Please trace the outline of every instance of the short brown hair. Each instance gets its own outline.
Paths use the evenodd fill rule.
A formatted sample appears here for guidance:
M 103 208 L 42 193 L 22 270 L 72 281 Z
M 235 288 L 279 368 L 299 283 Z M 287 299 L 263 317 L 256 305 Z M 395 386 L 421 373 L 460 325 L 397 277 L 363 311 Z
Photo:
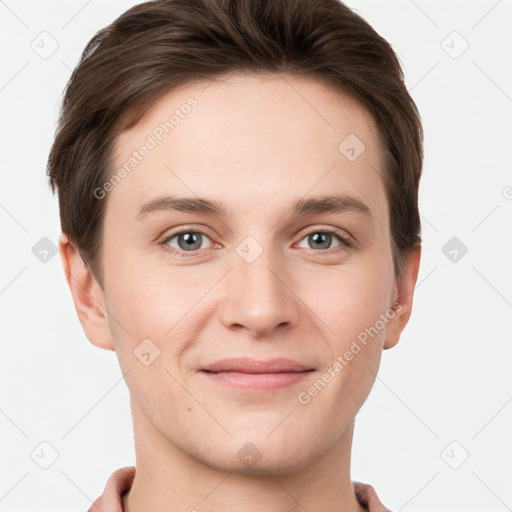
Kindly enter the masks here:
M 401 65 L 391 46 L 362 18 L 338 0 L 155 0 L 136 5 L 94 36 L 87 45 L 66 87 L 55 139 L 48 160 L 47 174 L 53 191 L 58 190 L 62 232 L 66 233 L 88 267 L 101 284 L 101 243 L 106 200 L 98 199 L 94 192 L 113 172 L 109 160 L 116 136 L 136 124 L 153 101 L 172 89 L 196 80 L 213 79 L 233 71 L 282 73 L 314 77 L 330 84 L 359 101 L 375 119 L 384 152 L 383 179 L 390 210 L 390 234 L 396 276 L 402 276 L 405 252 L 421 244 L 421 225 L 417 202 L 423 158 L 423 132 L 417 107 L 405 87 Z

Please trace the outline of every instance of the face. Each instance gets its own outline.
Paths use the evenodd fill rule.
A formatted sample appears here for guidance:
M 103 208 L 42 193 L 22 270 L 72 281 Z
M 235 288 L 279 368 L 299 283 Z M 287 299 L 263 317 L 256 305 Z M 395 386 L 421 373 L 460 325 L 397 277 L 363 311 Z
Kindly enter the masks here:
M 353 421 L 373 385 L 383 348 L 390 343 L 397 314 L 391 307 L 399 293 L 393 270 L 389 225 L 389 211 L 382 179 L 382 152 L 373 118 L 352 99 L 311 78 L 276 75 L 232 75 L 210 82 L 199 82 L 168 93 L 157 101 L 138 124 L 118 138 L 113 157 L 114 170 L 125 168 L 118 181 L 107 186 L 102 258 L 104 285 L 103 291 L 110 335 L 133 400 L 147 425 L 170 444 L 210 466 L 227 471 L 291 471 L 305 466 L 333 447 Z

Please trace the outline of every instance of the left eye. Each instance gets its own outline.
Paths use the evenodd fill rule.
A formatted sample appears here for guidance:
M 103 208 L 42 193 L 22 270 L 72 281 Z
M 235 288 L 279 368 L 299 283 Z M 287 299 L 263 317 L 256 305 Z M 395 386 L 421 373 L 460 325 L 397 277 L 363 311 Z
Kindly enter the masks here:
M 321 249 L 329 249 L 332 247 L 329 247 L 333 241 L 333 237 L 338 239 L 341 242 L 335 247 L 342 246 L 350 246 L 349 240 L 336 231 L 325 230 L 327 231 L 315 231 L 310 233 L 305 236 L 302 240 L 306 240 L 313 244 L 317 244 L 316 248 Z

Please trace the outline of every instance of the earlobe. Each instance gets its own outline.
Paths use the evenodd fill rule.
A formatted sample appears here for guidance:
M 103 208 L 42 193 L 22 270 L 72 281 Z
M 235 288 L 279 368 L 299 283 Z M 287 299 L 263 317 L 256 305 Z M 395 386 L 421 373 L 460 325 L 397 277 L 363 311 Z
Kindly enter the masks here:
M 86 267 L 83 262 L 81 257 L 67 236 L 63 232 L 59 238 L 59 252 L 79 320 L 89 341 L 98 347 L 114 351 L 114 345 L 108 322 L 108 317 L 103 292 L 96 279 Z
M 412 311 L 413 297 L 420 265 L 421 253 L 421 246 L 419 245 L 404 256 L 405 260 L 405 268 L 404 273 L 397 283 L 397 296 L 396 301 L 392 310 L 395 313 L 386 328 L 386 335 L 383 348 L 388 349 L 393 347 L 398 343 L 401 334 L 408 322 Z

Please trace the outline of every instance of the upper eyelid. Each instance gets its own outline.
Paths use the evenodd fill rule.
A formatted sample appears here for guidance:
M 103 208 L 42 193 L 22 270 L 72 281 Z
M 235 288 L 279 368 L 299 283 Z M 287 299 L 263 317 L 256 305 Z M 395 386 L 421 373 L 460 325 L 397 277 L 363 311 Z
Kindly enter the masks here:
M 311 225 L 311 230 L 309 226 L 304 228 L 300 231 L 307 230 L 303 236 L 305 236 L 313 232 L 321 232 L 325 231 L 334 232 L 345 232 L 349 236 L 351 236 L 347 230 L 342 228 L 324 225 Z M 179 234 L 190 232 L 197 232 L 208 235 L 209 228 L 201 227 L 198 228 L 194 227 L 186 227 L 168 234 L 167 235 L 165 231 L 163 236 L 167 239 L 168 238 L 173 237 Z
M 207 229 L 202 227 L 200 228 L 196 228 L 190 227 L 192 228 L 187 228 L 179 229 L 175 231 L 169 233 L 165 232 L 162 236 L 163 242 L 164 242 L 178 235 L 185 233 L 200 233 L 211 238 L 211 235 L 208 234 L 208 230 Z

